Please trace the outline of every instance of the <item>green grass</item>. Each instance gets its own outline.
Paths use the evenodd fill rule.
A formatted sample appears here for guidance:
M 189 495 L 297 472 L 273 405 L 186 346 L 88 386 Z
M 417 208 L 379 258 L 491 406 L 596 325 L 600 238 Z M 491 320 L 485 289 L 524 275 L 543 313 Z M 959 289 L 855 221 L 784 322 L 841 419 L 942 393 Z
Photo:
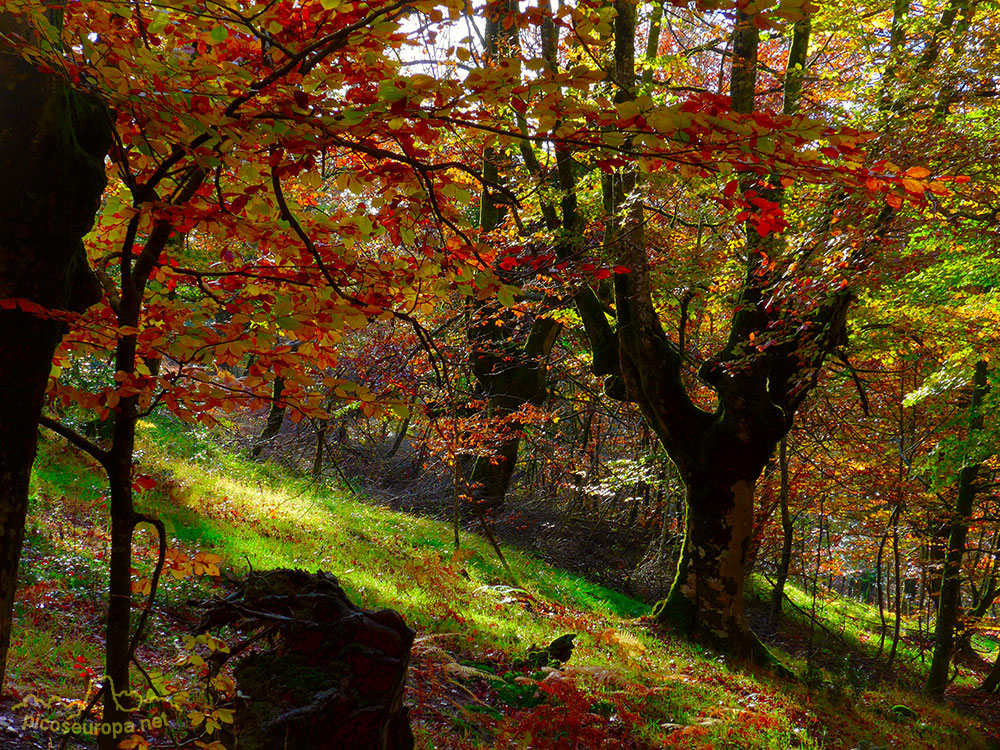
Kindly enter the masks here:
M 878 606 L 846 598 L 820 587 L 815 602 L 817 625 L 811 623 L 814 604 L 811 592 L 789 583 L 785 590 L 791 605 L 786 600 L 783 610 L 784 627 L 803 641 L 811 641 L 818 661 L 824 665 L 825 678 L 855 688 L 862 686 L 867 682 L 859 664 L 886 660 L 890 652 L 895 624 L 895 612 L 885 609 L 886 633 L 884 641 L 880 636 L 882 626 Z M 920 690 L 930 659 L 929 651 L 920 652 L 919 641 L 929 636 L 920 630 L 920 623 L 915 616 L 903 615 L 893 667 L 894 679 L 914 690 Z M 995 656 L 995 640 L 986 635 L 973 637 L 972 645 L 984 659 L 991 661 Z M 770 597 L 770 588 L 761 576 L 753 575 L 748 583 L 749 595 L 764 599 Z M 955 681 L 957 685 L 976 686 L 981 680 L 981 676 L 962 673 Z M 802 671 L 806 669 L 805 659 L 792 660 Z
M 504 549 L 510 572 L 500 564 L 489 544 L 474 534 L 463 534 L 461 549 L 455 552 L 451 526 L 369 504 L 336 487 L 315 483 L 277 466 L 249 461 L 222 446 L 208 431 L 164 420 L 140 424 L 141 469 L 157 478 L 156 488 L 139 496 L 140 510 L 164 520 L 173 546 L 190 554 L 202 549 L 224 557 L 223 572 L 235 576 L 249 568 L 297 567 L 332 572 L 361 607 L 396 609 L 418 633 L 410 681 L 417 746 L 423 750 L 451 748 L 572 747 L 566 737 L 581 737 L 579 747 L 599 747 L 597 736 L 610 747 L 729 748 L 743 750 L 854 748 L 864 739 L 884 748 L 987 748 L 972 720 L 931 705 L 907 690 L 851 683 L 849 673 L 826 669 L 816 681 L 785 682 L 766 672 L 729 664 L 706 649 L 660 633 L 636 618 L 648 613 L 648 606 L 512 549 Z M 91 666 L 99 663 L 107 521 L 101 474 L 58 441 L 43 444 L 35 470 L 28 546 L 15 632 L 16 665 L 10 673 L 15 690 L 79 696 L 84 684 L 71 664 L 80 655 Z M 166 577 L 144 658 L 168 673 L 180 652 L 177 643 L 191 619 L 184 601 L 211 591 L 203 582 Z M 516 661 L 533 644 L 542 645 L 567 632 L 577 633 L 576 650 L 560 680 L 547 680 L 543 702 L 526 699 L 538 691 L 517 681 Z M 846 600 L 823 601 L 821 619 L 858 654 L 870 654 L 878 612 Z M 444 678 L 436 665 L 442 659 L 475 664 L 498 675 L 484 683 Z M 147 532 L 137 536 L 137 569 L 146 576 L 152 563 L 142 549 L 153 541 Z M 918 711 L 914 722 L 901 721 L 889 709 L 900 702 Z M 790 586 L 788 595 L 808 612 L 812 601 L 806 593 Z M 789 612 L 789 627 L 803 633 L 805 615 Z M 797 672 L 805 672 L 802 661 L 783 655 Z

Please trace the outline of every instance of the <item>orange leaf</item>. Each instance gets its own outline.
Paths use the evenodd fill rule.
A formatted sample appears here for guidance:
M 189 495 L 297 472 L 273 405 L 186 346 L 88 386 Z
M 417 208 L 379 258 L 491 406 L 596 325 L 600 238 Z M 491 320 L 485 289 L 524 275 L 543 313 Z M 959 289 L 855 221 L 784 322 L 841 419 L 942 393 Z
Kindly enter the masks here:
M 922 179 L 930 175 L 931 171 L 925 167 L 921 166 L 915 166 L 906 170 L 906 175 L 911 178 L 918 179 Z

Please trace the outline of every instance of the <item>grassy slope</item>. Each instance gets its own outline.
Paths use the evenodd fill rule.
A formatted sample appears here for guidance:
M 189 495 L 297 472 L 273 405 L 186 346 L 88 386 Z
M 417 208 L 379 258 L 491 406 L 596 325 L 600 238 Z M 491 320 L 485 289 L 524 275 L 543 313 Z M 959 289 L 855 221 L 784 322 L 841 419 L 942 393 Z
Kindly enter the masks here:
M 989 746 L 973 720 L 930 704 L 899 688 L 867 688 L 846 671 L 791 685 L 760 672 L 730 667 L 720 657 L 653 631 L 636 618 L 648 610 L 642 604 L 551 567 L 515 550 L 505 551 L 513 572 L 506 572 L 484 541 L 466 533 L 459 554 L 452 553 L 452 531 L 448 525 L 367 505 L 340 490 L 319 486 L 235 457 L 201 433 L 177 426 L 143 424 L 141 464 L 158 479 L 156 488 L 142 496 L 141 509 L 164 519 L 179 548 L 209 550 L 225 557 L 224 570 L 289 566 L 326 570 L 338 576 L 350 596 L 367 608 L 396 608 L 418 633 L 410 678 L 412 715 L 419 748 L 551 748 L 650 747 L 759 749 L 884 747 L 921 748 L 984 748 Z M 107 531 L 101 476 L 58 442 L 43 444 L 36 467 L 35 486 L 9 675 L 14 690 L 80 698 L 87 680 L 83 669 L 101 664 L 99 638 Z M 143 659 L 168 670 L 188 615 L 182 601 L 198 589 L 195 581 L 168 579 Z M 530 644 L 545 644 L 566 632 L 578 633 L 570 668 L 546 675 L 513 665 Z M 827 605 L 827 626 L 849 640 L 863 640 L 868 621 L 874 617 L 867 607 Z M 899 718 L 889 709 L 900 702 L 916 710 L 916 719 Z M 803 615 L 792 615 L 791 627 L 805 633 Z M 811 604 L 800 591 L 791 592 L 805 610 Z M 793 668 L 804 673 L 805 664 L 789 659 Z M 141 556 L 137 568 L 148 570 L 149 562 Z M 507 677 L 483 680 L 486 671 Z

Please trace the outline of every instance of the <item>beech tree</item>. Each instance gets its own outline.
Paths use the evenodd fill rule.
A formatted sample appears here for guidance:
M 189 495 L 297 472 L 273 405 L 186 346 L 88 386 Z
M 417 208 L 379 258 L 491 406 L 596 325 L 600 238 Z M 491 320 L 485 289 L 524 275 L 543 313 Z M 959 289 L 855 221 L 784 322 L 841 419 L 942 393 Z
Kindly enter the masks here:
M 540 195 L 534 211 L 550 232 L 556 274 L 570 269 L 570 293 L 592 344 L 594 373 L 605 376 L 608 396 L 635 402 L 673 460 L 688 490 L 686 537 L 674 587 L 654 611 L 660 620 L 731 653 L 766 661 L 770 658 L 745 623 L 742 592 L 753 522 L 755 482 L 836 348 L 846 345 L 850 305 L 892 265 L 904 246 L 899 216 L 911 207 L 949 198 L 947 182 L 916 161 L 911 140 L 887 125 L 902 117 L 923 124 L 907 107 L 920 107 L 923 93 L 912 88 L 917 77 L 933 89 L 932 68 L 940 61 L 952 70 L 969 23 L 952 5 L 927 10 L 938 41 L 904 73 L 906 35 L 889 9 L 872 8 L 887 29 L 885 41 L 864 54 L 836 35 L 835 7 L 783 3 L 779 8 L 742 4 L 710 20 L 692 9 L 675 12 L 666 54 L 658 60 L 660 11 L 649 17 L 643 65 L 635 53 L 639 14 L 631 2 L 582 7 L 576 15 L 540 3 L 536 14 L 555 29 L 572 28 L 575 41 L 550 57 L 514 59 L 500 69 L 529 66 L 539 77 L 516 86 L 511 108 L 523 116 L 507 145 Z M 822 66 L 848 59 L 862 72 L 852 81 L 823 83 Z M 580 92 L 581 60 L 605 75 L 590 99 Z M 860 88 L 860 80 L 886 70 L 892 84 L 876 92 Z M 830 37 L 817 53 L 810 42 L 815 24 Z M 595 171 L 601 172 L 601 206 L 591 205 Z M 514 214 L 501 231 L 519 226 Z M 530 97 L 536 84 L 545 96 Z
M 898 220 L 908 212 L 951 199 L 948 164 L 925 166 L 895 125 L 928 107 L 909 87 L 941 60 L 956 68 L 957 38 L 969 28 L 957 2 L 930 9 L 936 52 L 906 62 L 905 31 L 889 8 L 871 8 L 888 34 L 866 52 L 830 30 L 843 10 L 836 4 L 707 2 L 654 9 L 644 27 L 641 5 L 593 0 L 555 7 L 545 0 L 520 11 L 508 2 L 490 3 L 489 49 L 482 59 L 461 44 L 451 49 L 465 69 L 432 76 L 404 62 L 404 48 L 416 42 L 404 25 L 417 18 L 430 39 L 467 11 L 459 0 L 371 3 L 327 1 L 74 3 L 62 29 L 45 22 L 43 0 L 18 0 L 47 48 L 20 45 L 18 53 L 85 87 L 106 102 L 113 114 L 112 182 L 88 249 L 104 289 L 103 303 L 74 322 L 49 386 L 54 411 L 45 422 L 105 466 L 112 489 L 112 561 L 107 672 L 121 691 L 144 618 L 131 632 L 131 538 L 136 524 L 157 521 L 137 510 L 136 493 L 147 483 L 133 462 L 137 421 L 158 406 L 203 423 L 240 406 L 286 408 L 293 418 L 324 419 L 329 398 L 357 404 L 367 416 L 380 410 L 371 389 L 335 374 L 340 336 L 373 320 L 397 320 L 433 351 L 422 319 L 446 298 L 502 314 L 473 335 L 475 375 L 494 410 L 515 425 L 493 462 L 482 461 L 473 478 L 501 498 L 513 470 L 521 408 L 545 396 L 544 360 L 561 325 L 580 324 L 609 397 L 634 402 L 674 463 L 687 490 L 686 535 L 674 586 L 654 612 L 660 620 L 734 655 L 770 660 L 743 617 L 743 592 L 758 477 L 822 372 L 827 356 L 847 340 L 849 311 L 857 296 L 892 274 L 903 244 Z M 95 392 L 79 388 L 58 369 L 80 358 L 106 358 L 113 351 L 109 382 Z M 108 442 L 89 439 L 58 419 L 60 408 L 86 408 L 113 424 Z M 859 73 L 848 81 L 822 76 L 846 58 Z M 469 215 L 472 192 L 483 194 L 478 222 Z M 884 72 L 891 85 L 871 93 L 868 81 Z M 106 721 L 119 709 L 107 697 Z M 647 54 L 635 54 L 640 31 Z M 813 44 L 815 29 L 831 38 Z
M 627 397 L 635 400 L 676 465 L 688 489 L 687 530 L 677 575 L 669 596 L 654 609 L 655 616 L 730 652 L 767 660 L 767 654 L 746 626 L 742 611 L 742 588 L 753 517 L 754 485 L 769 457 L 817 380 L 829 353 L 847 342 L 847 315 L 853 301 L 873 280 L 870 269 L 888 261 L 904 248 L 897 237 L 901 209 L 926 195 L 948 197 L 944 184 L 929 179 L 932 170 L 912 162 L 909 144 L 901 147 L 887 133 L 869 144 L 865 157 L 845 155 L 823 199 L 807 187 L 809 170 L 800 166 L 796 173 L 782 173 L 781 159 L 761 152 L 734 166 L 736 174 L 725 191 L 743 205 L 743 250 L 736 255 L 744 272 L 731 283 L 728 335 L 715 351 L 687 351 L 683 344 L 691 296 L 685 296 L 673 315 L 676 325 L 665 328 L 658 273 L 651 263 L 650 221 L 643 215 L 642 185 L 633 172 L 622 172 L 612 202 L 620 217 L 609 244 L 616 261 L 631 271 L 614 279 L 619 373 L 609 358 L 609 375 L 621 374 Z M 806 8 L 791 27 L 781 77 L 775 74 L 773 60 L 763 74 L 761 28 L 770 25 L 766 11 L 737 11 L 731 31 L 730 106 L 734 122 L 786 117 L 799 122 L 814 60 L 810 52 L 811 29 L 833 8 Z M 913 61 L 912 75 L 927 76 L 945 49 L 951 66 L 959 56 L 970 18 L 949 5 L 927 19 L 936 26 L 937 49 Z M 617 6 L 615 60 L 619 102 L 637 101 L 628 89 L 638 83 L 630 53 L 635 31 L 626 5 Z M 866 64 L 888 66 L 904 80 L 895 44 L 905 37 L 892 36 L 881 54 Z M 903 190 L 880 196 L 852 189 L 852 161 L 861 168 L 857 175 L 867 190 L 884 192 L 888 179 L 898 183 Z M 830 139 L 841 148 L 851 145 L 850 127 L 844 120 L 828 119 L 843 135 Z M 897 113 L 923 96 L 909 90 L 891 100 Z M 781 103 L 761 91 L 762 79 L 782 92 Z M 708 402 L 697 391 L 697 383 L 714 391 Z M 911 159 L 901 168 L 888 159 Z M 838 147 L 823 149 L 833 159 Z M 809 114 L 820 113 L 813 99 Z
M 18 55 L 14 46 L 36 43 L 31 27 L 10 13 L 0 11 L 0 256 L 0 685 L 2 689 L 10 636 L 11 616 L 28 501 L 28 485 L 37 442 L 37 430 L 54 351 L 66 328 L 64 322 L 46 313 L 51 310 L 80 312 L 99 299 L 99 284 L 89 267 L 81 239 L 91 227 L 105 183 L 103 160 L 111 141 L 108 114 L 99 102 L 72 88 L 55 75 L 44 73 Z M 58 5 L 51 4 L 53 20 L 57 21 Z
M 828 352 L 843 339 L 851 291 L 832 288 L 806 303 L 781 293 L 778 282 L 787 270 L 776 265 L 783 249 L 762 225 L 783 213 L 783 191 L 779 179 L 751 166 L 736 178 L 740 194 L 755 207 L 756 224 L 748 222 L 743 259 L 745 274 L 735 293 L 727 340 L 722 348 L 702 361 L 697 376 L 716 393 L 715 409 L 697 406 L 683 380 L 686 352 L 667 336 L 653 300 L 654 283 L 648 260 L 641 201 L 635 200 L 625 211 L 626 200 L 639 189 L 634 173 L 621 175 L 612 200 L 621 217 L 610 242 L 618 260 L 631 271 L 615 278 L 616 330 L 620 373 L 627 397 L 636 402 L 668 452 L 687 488 L 686 535 L 675 580 L 668 597 L 654 608 L 655 618 L 721 647 L 726 652 L 767 662 L 768 656 L 746 624 L 743 613 L 743 588 L 753 520 L 754 484 L 813 384 Z M 738 11 L 732 33 L 731 112 L 749 117 L 756 113 L 759 31 L 755 16 Z M 808 54 L 809 20 L 796 23 L 785 70 L 783 116 L 794 116 Z M 635 34 L 633 13 L 621 2 L 616 20 L 616 80 L 622 85 L 618 101 L 631 101 L 629 90 L 635 83 L 635 63 L 628 47 Z M 791 255 L 805 256 L 805 248 L 794 248 Z
M 443 195 L 465 171 L 432 162 L 432 146 L 442 133 L 424 122 L 420 102 L 437 95 L 428 76 L 403 76 L 395 51 L 408 39 L 398 31 L 405 13 L 458 14 L 458 6 L 359 3 L 335 8 L 328 2 L 215 5 L 189 0 L 169 4 L 90 2 L 70 5 L 63 25 L 47 23 L 44 2 L 25 0 L 14 5 L 46 45 L 16 47 L 26 65 L 42 65 L 84 86 L 107 105 L 113 116 L 112 180 L 88 249 L 104 292 L 101 303 L 74 323 L 56 358 L 48 393 L 54 410 L 42 422 L 96 460 L 107 473 L 110 491 L 111 545 L 103 721 L 123 723 L 121 696 L 129 689 L 129 671 L 157 590 L 154 575 L 141 616 L 133 618 L 132 537 L 138 524 L 152 524 L 158 533 L 160 566 L 167 550 L 163 523 L 139 509 L 138 496 L 152 481 L 134 462 L 137 421 L 161 405 L 185 419 L 212 423 L 216 410 L 263 406 L 275 399 L 275 381 L 282 380 L 280 399 L 296 417 L 324 417 L 324 390 L 373 414 L 383 407 L 365 385 L 332 375 L 341 330 L 365 327 L 370 319 L 397 319 L 420 330 L 415 317 L 457 278 L 471 288 L 476 251 L 452 227 L 458 211 Z M 89 391 L 62 372 L 78 360 L 109 360 L 107 383 Z M 58 416 L 67 409 L 85 410 L 110 423 L 107 440 L 92 439 Z M 49 350 L 33 388 L 40 393 L 53 361 Z M 104 173 L 85 204 L 92 212 Z M 328 181 L 333 199 L 315 193 Z M 118 740 L 102 735 L 104 747 Z

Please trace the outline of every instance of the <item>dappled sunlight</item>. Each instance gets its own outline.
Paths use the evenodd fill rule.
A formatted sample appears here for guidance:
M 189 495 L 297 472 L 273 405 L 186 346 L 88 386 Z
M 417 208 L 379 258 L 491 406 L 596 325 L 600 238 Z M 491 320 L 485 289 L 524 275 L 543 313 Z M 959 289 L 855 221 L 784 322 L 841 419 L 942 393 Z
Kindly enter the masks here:
M 819 748 L 861 728 L 882 745 L 900 741 L 907 747 L 935 747 L 927 744 L 907 744 L 919 736 L 938 743 L 971 727 L 953 714 L 915 699 L 912 693 L 869 685 L 855 687 L 844 674 L 822 669 L 820 682 L 786 683 L 767 673 L 732 663 L 704 647 L 678 639 L 629 615 L 649 612 L 646 606 L 510 548 L 504 550 L 512 571 L 503 570 L 488 542 L 466 531 L 456 552 L 450 525 L 369 505 L 332 486 L 303 482 L 226 452 L 185 428 L 168 422 L 147 424 L 143 431 L 144 469 L 156 476 L 156 485 L 141 496 L 145 510 L 164 519 L 176 544 L 185 549 L 208 549 L 222 556 L 226 574 L 282 567 L 324 570 L 338 577 L 350 597 L 364 609 L 396 608 L 421 638 L 432 638 L 435 645 L 418 649 L 411 677 L 417 690 L 445 690 L 448 684 L 509 704 L 482 714 L 484 737 L 515 715 L 527 722 L 556 720 L 544 703 L 536 706 L 533 685 L 548 685 L 573 706 L 611 706 L 630 722 L 632 735 L 660 748 L 690 740 L 692 747 Z M 91 637 L 57 644 L 52 634 L 57 627 L 41 604 L 62 601 L 72 594 L 47 583 L 24 591 L 17 619 L 25 633 L 13 645 L 18 661 L 11 678 L 25 688 L 44 683 L 49 661 L 81 655 L 95 662 L 101 650 Z M 57 552 L 34 564 L 35 577 L 55 578 L 61 554 L 92 562 L 107 547 L 103 527 L 64 523 L 62 533 L 48 526 L 52 518 L 36 517 L 33 522 Z M 816 606 L 823 633 L 834 632 L 861 654 L 876 647 L 868 635 L 878 620 L 877 608 L 829 595 Z M 37 470 L 38 510 L 56 507 L 55 497 L 80 476 L 43 453 Z M 526 666 L 529 652 L 569 633 L 576 635 L 571 660 L 559 670 Z M 786 591 L 796 609 L 786 614 L 793 632 L 807 638 L 812 595 L 789 584 Z M 444 715 L 418 705 L 413 709 L 426 750 L 451 730 L 433 729 Z M 913 706 L 924 719 L 913 728 L 890 721 L 888 709 L 898 702 Z M 188 583 L 164 580 L 164 607 L 175 607 Z M 145 531 L 137 537 L 138 567 L 148 575 L 151 536 Z M 783 658 L 796 670 L 810 675 L 802 657 L 792 652 Z M 96 586 L 98 565 L 91 574 L 86 564 L 79 573 Z M 485 669 L 498 672 L 494 682 L 480 683 Z M 78 500 L 77 515 L 100 498 Z M 582 715 L 600 725 L 603 710 Z M 453 677 L 438 685 L 441 665 Z M 73 670 L 65 666 L 61 672 L 72 686 Z M 846 714 L 842 700 L 857 700 Z

